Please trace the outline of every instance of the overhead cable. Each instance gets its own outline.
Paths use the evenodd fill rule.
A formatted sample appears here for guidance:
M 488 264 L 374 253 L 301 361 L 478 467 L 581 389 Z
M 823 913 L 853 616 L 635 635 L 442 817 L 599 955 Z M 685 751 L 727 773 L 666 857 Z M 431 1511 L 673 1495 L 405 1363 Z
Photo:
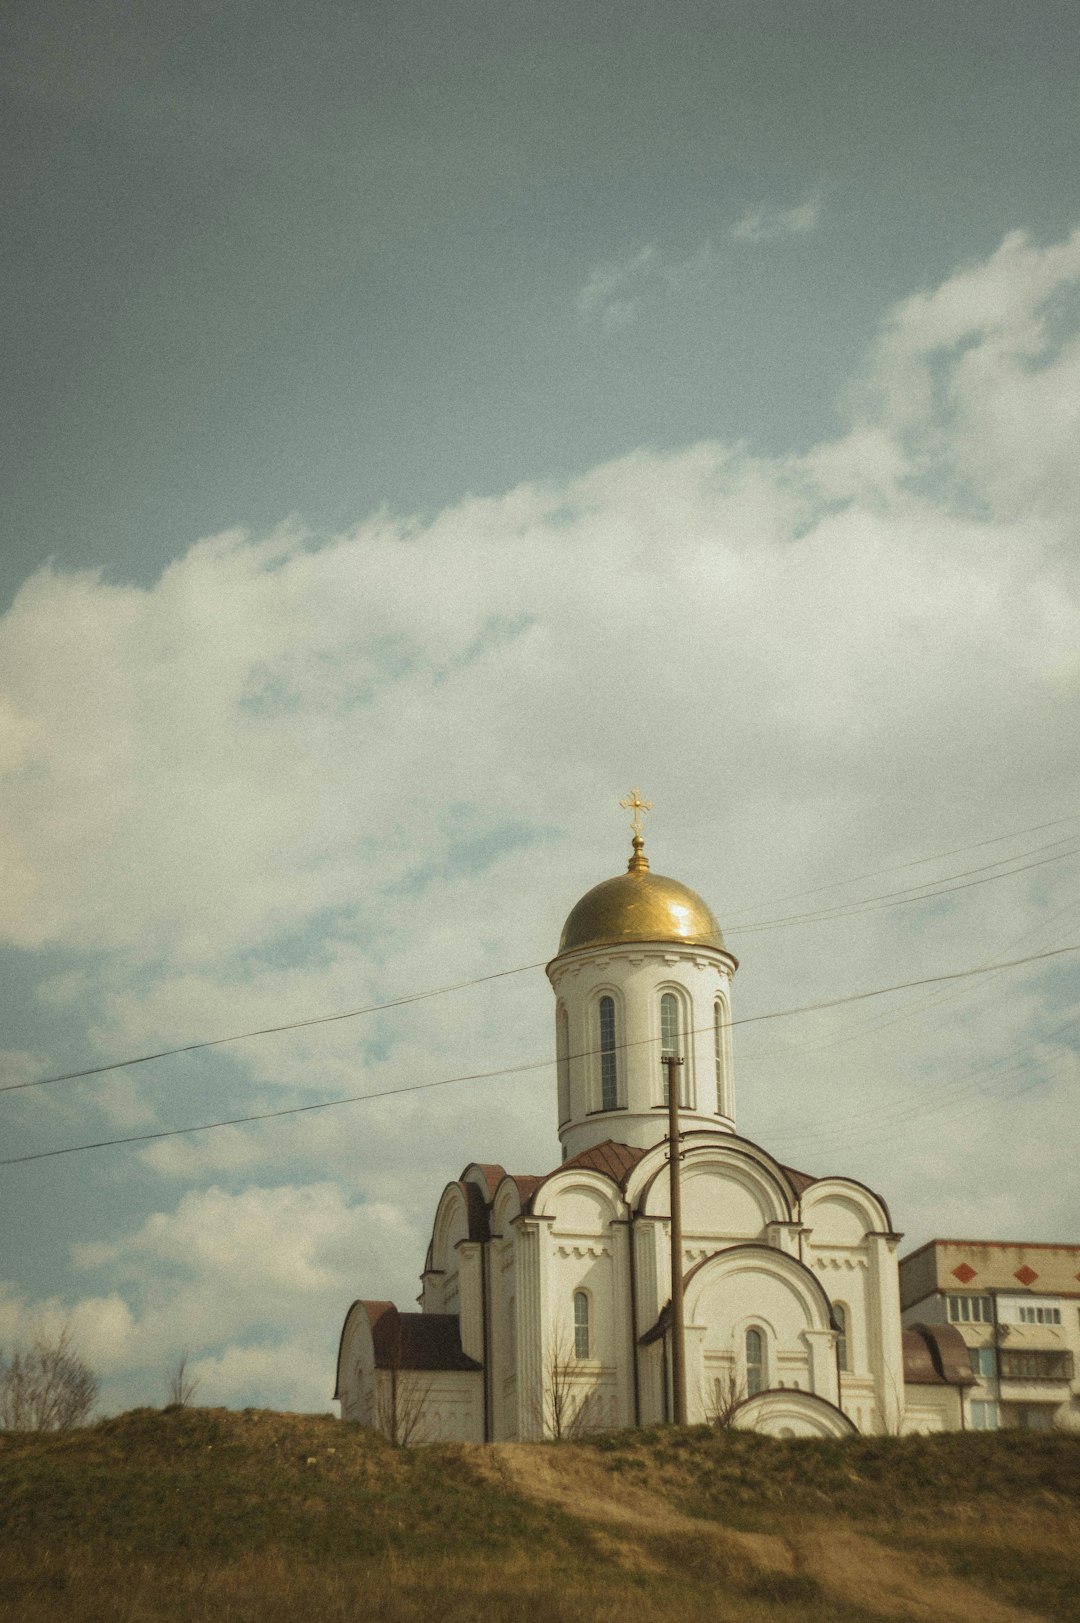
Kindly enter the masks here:
M 457 1084 L 551 1068 L 556 1061 L 545 1059 L 508 1067 L 327 1100 L 184 1127 L 97 1141 L 0 1159 L 0 1166 L 8 1166 L 113 1146 L 140 1143 L 324 1110 L 358 1102 L 417 1092 Z M 926 985 L 963 979 L 1040 961 L 1080 950 L 1080 942 L 1014 960 L 969 968 L 815 1002 L 797 1007 L 751 1015 L 729 1022 L 731 1026 L 762 1022 L 821 1010 Z M 583 1058 L 588 1050 L 569 1058 Z M 656 1042 L 651 1037 L 642 1043 Z M 712 1026 L 695 1029 L 711 1030 Z

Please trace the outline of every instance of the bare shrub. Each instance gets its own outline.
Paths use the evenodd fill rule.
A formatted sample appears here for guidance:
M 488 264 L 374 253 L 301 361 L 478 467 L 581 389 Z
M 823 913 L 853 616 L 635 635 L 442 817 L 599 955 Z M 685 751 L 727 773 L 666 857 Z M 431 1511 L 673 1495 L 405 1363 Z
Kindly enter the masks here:
M 428 1441 L 428 1412 L 432 1391 L 432 1376 L 424 1372 L 401 1367 L 396 1361 L 386 1372 L 386 1381 L 378 1382 L 377 1425 L 392 1442 L 404 1448 Z
M 55 1338 L 37 1335 L 29 1349 L 16 1348 L 9 1357 L 0 1358 L 0 1429 L 23 1431 L 48 1431 L 68 1429 L 84 1422 L 90 1415 L 98 1396 L 99 1382 L 90 1367 L 74 1349 L 69 1326 L 65 1326 Z
M 735 1412 L 746 1397 L 746 1390 L 736 1366 L 732 1364 L 714 1378 L 712 1394 L 707 1406 L 708 1422 L 719 1428 L 726 1428 L 732 1425 Z
M 556 1439 L 574 1439 L 603 1425 L 600 1399 L 595 1387 L 583 1374 L 570 1337 L 564 1330 L 553 1331 L 548 1344 L 544 1367 L 541 1424 L 546 1433 Z
M 167 1373 L 167 1406 L 183 1408 L 189 1406 L 199 1385 L 199 1378 L 191 1374 L 188 1366 L 190 1357 L 189 1351 L 185 1346 L 180 1351 Z

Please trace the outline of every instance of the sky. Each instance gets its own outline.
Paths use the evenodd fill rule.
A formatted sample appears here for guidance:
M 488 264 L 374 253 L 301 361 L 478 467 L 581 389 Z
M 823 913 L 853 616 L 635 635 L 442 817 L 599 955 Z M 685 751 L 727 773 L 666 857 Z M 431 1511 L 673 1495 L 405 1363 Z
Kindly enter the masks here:
M 357 1295 L 412 1304 L 440 1189 L 474 1159 L 539 1173 L 556 1165 L 553 999 L 542 969 L 578 896 L 625 865 L 630 829 L 617 801 L 636 784 L 650 797 L 650 861 L 706 897 L 741 963 L 733 990 L 738 1128 L 801 1170 L 850 1173 L 883 1192 L 907 1250 L 933 1236 L 1080 1242 L 1080 955 L 1077 770 L 1080 706 L 1080 12 L 1073 3 L 839 0 L 346 3 L 13 0 L 2 19 L 3 536 L 0 587 L 0 1160 L 370 1093 L 368 1103 L 0 1165 L 0 1348 L 65 1324 L 101 1378 L 104 1411 L 160 1402 L 181 1349 L 207 1403 L 329 1410 L 339 1326 Z M 58 1083 L 58 1074 L 375 1004 L 398 1006 Z M 1014 967 L 797 1014 L 807 1005 L 1022 958 Z

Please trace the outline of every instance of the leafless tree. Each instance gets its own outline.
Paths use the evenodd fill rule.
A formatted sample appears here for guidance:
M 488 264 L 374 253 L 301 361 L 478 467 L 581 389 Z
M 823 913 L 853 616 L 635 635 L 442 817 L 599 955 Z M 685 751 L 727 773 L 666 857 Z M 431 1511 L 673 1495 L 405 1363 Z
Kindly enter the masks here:
M 184 1408 L 190 1405 L 199 1384 L 199 1378 L 189 1371 L 189 1350 L 184 1346 L 167 1372 L 167 1406 Z
M 395 1363 L 385 1370 L 376 1372 L 377 1394 L 376 1410 L 378 1427 L 394 1443 L 404 1447 L 419 1445 L 428 1440 L 429 1409 L 432 1392 L 432 1378 L 429 1373 L 401 1367 Z M 385 1379 L 379 1381 L 379 1374 L 385 1374 Z
M 38 1334 L 29 1349 L 16 1348 L 9 1357 L 0 1357 L 0 1429 L 28 1431 L 52 1431 L 77 1426 L 88 1418 L 98 1397 L 99 1382 L 90 1367 L 74 1349 L 69 1326 L 65 1326 L 55 1337 Z
M 576 1356 L 570 1336 L 562 1329 L 554 1330 L 549 1341 L 544 1366 L 541 1422 L 544 1432 L 556 1439 L 574 1439 L 603 1425 L 602 1401 L 594 1383 L 589 1380 Z
M 747 1395 L 736 1365 L 732 1363 L 714 1377 L 712 1393 L 706 1407 L 710 1424 L 720 1428 L 731 1427 L 736 1411 Z

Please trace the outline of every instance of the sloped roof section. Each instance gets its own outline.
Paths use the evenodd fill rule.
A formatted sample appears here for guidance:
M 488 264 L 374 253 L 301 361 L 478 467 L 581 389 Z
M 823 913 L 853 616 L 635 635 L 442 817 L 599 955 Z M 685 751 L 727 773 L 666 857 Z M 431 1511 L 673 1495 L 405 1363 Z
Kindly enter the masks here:
M 546 1180 L 542 1175 L 516 1175 L 510 1175 L 517 1187 L 523 1211 L 529 1210 L 538 1187 Z
M 971 1368 L 966 1343 L 954 1326 L 947 1324 L 928 1325 L 919 1323 L 903 1331 L 902 1342 L 905 1382 L 912 1384 L 944 1384 L 969 1387 L 977 1383 Z
M 489 1203 L 480 1187 L 470 1180 L 463 1180 L 458 1183 L 462 1191 L 466 1206 L 470 1239 L 482 1241 L 490 1239 L 490 1210 Z
M 781 1164 L 781 1169 L 788 1177 L 795 1189 L 799 1197 L 818 1180 L 813 1176 Z
M 631 1172 L 648 1151 L 621 1143 L 609 1139 L 589 1148 L 570 1158 L 548 1176 L 555 1176 L 557 1172 L 573 1167 L 582 1167 L 606 1174 L 623 1189 Z
M 605 1140 L 569 1158 L 542 1178 L 529 1179 L 520 1177 L 516 1180 L 522 1193 L 523 1210 L 531 1210 L 538 1187 L 567 1170 L 579 1168 L 595 1171 L 608 1178 L 623 1191 L 631 1172 L 648 1151 L 611 1140 Z M 526 1198 L 525 1185 L 533 1185 Z
M 459 1316 L 455 1314 L 400 1313 L 392 1303 L 364 1302 L 372 1328 L 376 1368 L 423 1371 L 479 1370 L 481 1366 L 461 1349 Z
M 461 1182 L 470 1181 L 468 1176 L 472 1171 L 480 1174 L 486 1188 L 486 1195 L 489 1202 L 493 1199 L 500 1183 L 506 1175 L 505 1170 L 501 1165 L 492 1163 L 479 1163 L 475 1162 L 469 1164 L 463 1171 L 461 1175 Z

